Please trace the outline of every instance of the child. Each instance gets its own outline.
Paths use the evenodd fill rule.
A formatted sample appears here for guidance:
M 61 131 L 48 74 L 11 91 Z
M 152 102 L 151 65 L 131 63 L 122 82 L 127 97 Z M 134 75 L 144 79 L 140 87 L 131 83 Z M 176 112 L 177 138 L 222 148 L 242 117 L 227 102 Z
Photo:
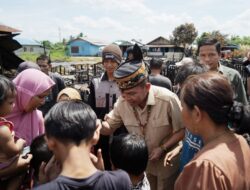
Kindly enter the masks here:
M 15 87 L 15 86 L 10 80 L 5 77 L 0 75 L 0 170 L 5 169 L 9 167 L 13 164 L 15 164 L 15 161 L 18 159 L 19 155 L 22 151 L 26 143 L 24 139 L 19 139 L 15 142 L 14 138 L 13 125 L 11 122 L 7 121 L 4 117 L 10 113 L 12 111 L 15 99 L 16 92 Z M 19 186 L 21 181 L 18 176 L 14 176 L 10 175 L 12 176 L 5 177 L 1 179 L 7 183 L 6 189 L 17 189 Z
M 56 159 L 62 167 L 62 171 L 58 177 L 49 183 L 34 188 L 38 190 L 71 189 L 84 189 L 107 190 L 130 190 L 131 187 L 128 175 L 123 171 L 100 171 L 96 169 L 91 160 L 90 155 L 90 148 L 97 143 L 99 139 L 101 125 L 97 123 L 97 117 L 93 110 L 87 105 L 81 101 L 77 100 L 70 100 L 68 101 L 62 101 L 53 106 L 45 118 L 45 132 L 48 146 L 53 153 Z
M 57 97 L 57 102 L 67 100 L 82 100 L 81 97 L 80 93 L 75 89 L 70 87 L 67 87 L 60 91 Z
M 114 136 L 110 148 L 110 155 L 113 169 L 122 169 L 128 173 L 132 182 L 133 188 L 132 186 L 132 190 L 150 190 L 150 185 L 146 176 L 145 171 L 147 166 L 148 160 L 148 150 L 145 141 L 141 136 L 134 134 L 126 134 L 128 135 L 123 134 L 125 135 Z
M 48 179 L 43 179 L 48 177 L 44 175 L 42 175 L 39 172 L 40 167 L 44 165 L 49 162 L 50 159 L 52 158 L 53 154 L 49 149 L 46 143 L 45 136 L 44 134 L 35 138 L 32 142 L 30 148 L 30 153 L 31 153 L 33 157 L 31 161 L 31 165 L 33 176 L 32 175 L 33 181 L 32 187 L 33 186 L 37 186 L 35 185 L 44 183 L 45 180 L 49 180 Z

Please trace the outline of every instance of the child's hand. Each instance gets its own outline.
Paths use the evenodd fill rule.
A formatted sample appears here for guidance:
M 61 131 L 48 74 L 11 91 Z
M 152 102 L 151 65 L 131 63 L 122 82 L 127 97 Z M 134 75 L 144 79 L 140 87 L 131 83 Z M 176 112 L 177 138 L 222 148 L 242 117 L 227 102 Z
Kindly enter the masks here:
M 49 161 L 47 164 L 44 162 L 42 162 L 40 167 L 39 170 L 39 183 L 45 183 L 50 181 L 54 179 L 60 174 L 61 170 L 61 168 L 57 161 L 56 160 L 54 155 Z
M 14 129 L 11 133 L 12 138 L 16 137 L 15 136 L 15 132 Z
M 98 149 L 97 154 L 97 156 L 93 155 L 95 154 L 90 153 L 90 158 L 95 167 L 100 170 L 104 170 L 105 169 L 104 167 L 104 163 L 101 151 L 101 149 Z
M 16 142 L 16 144 L 17 144 L 23 149 L 25 147 L 26 143 L 27 142 L 23 139 L 19 138 Z
M 177 146 L 176 148 L 171 151 L 167 153 L 164 159 L 164 164 L 165 168 L 167 166 L 173 166 L 173 164 L 171 162 L 173 159 L 175 157 L 180 153 L 182 146 Z

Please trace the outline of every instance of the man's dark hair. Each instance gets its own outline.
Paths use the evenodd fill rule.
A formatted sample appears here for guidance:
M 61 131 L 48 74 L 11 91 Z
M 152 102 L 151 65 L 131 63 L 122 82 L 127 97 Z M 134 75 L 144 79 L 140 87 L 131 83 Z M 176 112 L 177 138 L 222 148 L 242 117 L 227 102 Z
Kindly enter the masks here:
M 17 69 L 17 73 L 19 73 L 27 69 L 28 69 L 32 68 L 33 69 L 41 70 L 39 66 L 38 65 L 38 64 L 32 62 L 26 61 L 24 62 L 23 62 L 20 64 L 19 65 Z
M 115 136 L 114 135 L 113 140 L 110 146 L 110 152 L 111 162 L 113 163 L 114 167 L 118 169 L 122 169 L 128 173 L 137 176 L 142 174 L 146 169 L 148 161 L 148 151 L 144 138 L 138 135 L 134 134 L 122 134 L 124 135 Z
M 200 74 L 208 71 L 209 70 L 207 66 L 205 64 L 201 64 L 196 62 L 192 63 L 185 64 L 179 68 L 177 74 L 175 78 L 175 84 L 179 84 L 182 85 L 187 78 L 191 75 Z
M 40 61 L 38 60 L 46 61 L 48 61 L 46 62 L 50 65 L 51 64 L 51 60 L 49 56 L 42 54 L 44 55 L 39 55 L 41 56 L 37 57 L 36 62 Z
M 31 165 L 34 170 L 34 175 L 37 179 L 38 178 L 39 170 L 40 166 L 42 162 L 48 163 L 50 159 L 51 159 L 53 155 L 52 151 L 50 151 L 48 147 L 45 139 L 45 135 L 44 134 L 35 138 L 32 142 L 30 148 L 30 152 L 32 155 L 33 156 L 31 161 Z
M 4 76 L 2 75 L 0 75 L 0 104 L 1 106 L 8 97 L 10 92 L 13 93 L 15 92 L 15 84 L 10 80 Z
M 161 69 L 162 67 L 163 61 L 161 59 L 157 58 L 152 58 L 150 61 L 150 69 Z
M 45 125 L 46 135 L 49 137 L 53 137 L 63 142 L 73 142 L 78 146 L 83 139 L 87 141 L 91 139 L 96 129 L 96 123 L 97 117 L 95 113 L 90 106 L 84 103 L 79 100 L 70 100 L 68 101 L 63 101 L 58 103 L 52 107 L 50 111 L 46 114 L 45 121 Z
M 221 52 L 221 45 L 219 41 L 217 39 L 213 38 L 204 38 L 202 39 L 198 42 L 197 56 L 198 55 L 199 55 L 200 48 L 203 46 L 212 45 L 214 45 L 216 48 L 217 53 L 220 54 Z

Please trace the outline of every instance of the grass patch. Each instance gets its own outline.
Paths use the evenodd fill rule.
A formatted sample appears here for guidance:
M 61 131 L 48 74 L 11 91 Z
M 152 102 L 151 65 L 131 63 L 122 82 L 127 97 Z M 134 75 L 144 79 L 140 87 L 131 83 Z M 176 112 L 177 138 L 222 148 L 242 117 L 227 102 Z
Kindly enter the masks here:
M 55 51 L 52 50 L 50 53 L 50 57 L 53 63 L 54 62 L 101 62 L 102 58 L 100 57 L 72 57 L 66 56 L 64 51 L 63 50 L 59 50 Z M 20 54 L 19 57 L 26 61 L 36 62 L 36 58 L 41 55 L 40 54 L 28 53 L 27 52 Z

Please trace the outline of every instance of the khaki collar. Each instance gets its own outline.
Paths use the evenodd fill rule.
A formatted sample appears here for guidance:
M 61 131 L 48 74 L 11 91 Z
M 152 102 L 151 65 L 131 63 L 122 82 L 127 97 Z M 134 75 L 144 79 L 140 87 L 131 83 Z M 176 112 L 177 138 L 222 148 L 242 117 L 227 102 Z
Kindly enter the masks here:
M 153 87 L 151 84 L 150 89 L 148 95 L 147 104 L 146 102 L 147 107 L 149 105 L 155 105 L 155 97 Z

